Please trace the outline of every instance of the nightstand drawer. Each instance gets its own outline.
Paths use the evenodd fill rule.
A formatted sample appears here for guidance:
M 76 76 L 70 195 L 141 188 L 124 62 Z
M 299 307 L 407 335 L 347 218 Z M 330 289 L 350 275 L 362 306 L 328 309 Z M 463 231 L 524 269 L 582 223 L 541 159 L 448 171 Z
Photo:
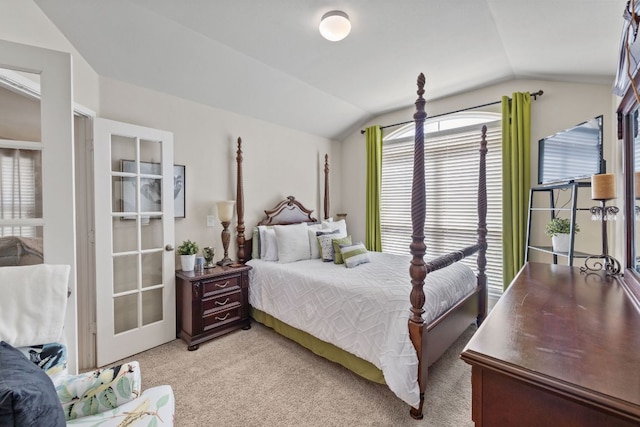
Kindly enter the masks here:
M 203 322 L 204 330 L 206 331 L 210 329 L 225 325 L 225 324 L 233 322 L 240 319 L 242 307 L 240 303 L 236 303 L 231 306 L 225 309 L 219 311 L 215 311 L 203 316 Z
M 206 298 L 221 292 L 223 291 L 236 290 L 240 289 L 240 275 L 235 275 L 217 279 L 204 280 L 201 282 L 203 289 L 202 298 Z
M 202 301 L 202 307 L 203 311 L 201 315 L 206 316 L 210 314 L 215 311 L 223 310 L 234 304 L 240 304 L 242 299 L 242 292 L 239 290 L 235 290 L 230 292 L 226 292 L 222 294 L 219 294 L 213 297 L 204 299 Z

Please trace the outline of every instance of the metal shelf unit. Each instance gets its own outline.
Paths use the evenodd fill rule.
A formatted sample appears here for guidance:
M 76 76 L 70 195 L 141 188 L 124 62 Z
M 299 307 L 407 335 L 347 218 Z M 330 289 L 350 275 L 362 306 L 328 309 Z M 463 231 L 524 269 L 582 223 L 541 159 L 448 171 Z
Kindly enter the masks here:
M 553 256 L 553 263 L 557 265 L 559 256 L 567 259 L 567 264 L 572 266 L 574 258 L 586 258 L 592 255 L 588 253 L 575 250 L 575 237 L 576 211 L 587 210 L 590 208 L 578 208 L 578 193 L 580 188 L 591 187 L 591 182 L 576 182 L 564 183 L 535 187 L 530 189 L 525 258 L 525 264 L 529 259 L 529 252 L 532 250 L 552 254 Z M 558 212 L 565 211 L 570 213 L 570 222 L 571 224 L 569 252 L 554 252 L 551 246 L 531 245 L 531 234 L 532 214 L 537 211 L 544 211 L 550 213 L 549 219 L 555 218 Z M 570 196 L 569 207 L 563 208 L 555 207 L 554 190 L 570 190 Z M 549 207 L 533 207 L 534 195 L 537 193 L 544 193 L 545 191 L 549 196 Z

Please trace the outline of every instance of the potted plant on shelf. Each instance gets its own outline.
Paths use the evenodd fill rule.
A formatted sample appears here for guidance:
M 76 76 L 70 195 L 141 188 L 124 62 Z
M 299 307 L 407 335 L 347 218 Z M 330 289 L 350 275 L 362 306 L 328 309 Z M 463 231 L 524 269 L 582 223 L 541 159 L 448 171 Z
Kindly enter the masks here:
M 182 270 L 185 271 L 194 271 L 196 253 L 197 255 L 199 248 L 196 243 L 189 240 L 185 240 L 177 249 L 179 255 L 180 255 Z
M 571 223 L 569 219 L 557 217 L 554 217 L 546 226 L 545 233 L 552 238 L 552 242 L 553 252 L 561 253 L 568 253 L 570 246 L 570 239 Z M 574 229 L 574 234 L 580 231 L 579 227 L 576 223 Z

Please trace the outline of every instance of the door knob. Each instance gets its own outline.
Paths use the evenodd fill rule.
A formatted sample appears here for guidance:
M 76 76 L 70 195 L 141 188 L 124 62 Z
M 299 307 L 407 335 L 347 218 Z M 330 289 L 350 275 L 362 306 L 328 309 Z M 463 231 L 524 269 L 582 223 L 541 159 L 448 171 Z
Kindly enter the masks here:
M 165 247 L 165 250 L 168 251 L 173 251 L 174 249 L 174 248 L 171 244 L 167 244 Z

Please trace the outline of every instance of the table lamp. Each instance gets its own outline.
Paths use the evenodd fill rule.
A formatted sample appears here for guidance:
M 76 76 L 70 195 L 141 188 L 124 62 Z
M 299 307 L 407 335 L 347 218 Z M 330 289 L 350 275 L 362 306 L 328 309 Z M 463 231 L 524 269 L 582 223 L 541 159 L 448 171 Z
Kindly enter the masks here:
M 230 233 L 228 229 L 230 222 L 233 217 L 233 214 L 235 201 L 218 201 L 217 206 L 218 216 L 223 227 L 221 234 L 221 236 L 224 253 L 223 258 L 216 263 L 221 266 L 227 266 L 232 264 L 233 262 L 228 256 L 228 250 L 230 239 Z

